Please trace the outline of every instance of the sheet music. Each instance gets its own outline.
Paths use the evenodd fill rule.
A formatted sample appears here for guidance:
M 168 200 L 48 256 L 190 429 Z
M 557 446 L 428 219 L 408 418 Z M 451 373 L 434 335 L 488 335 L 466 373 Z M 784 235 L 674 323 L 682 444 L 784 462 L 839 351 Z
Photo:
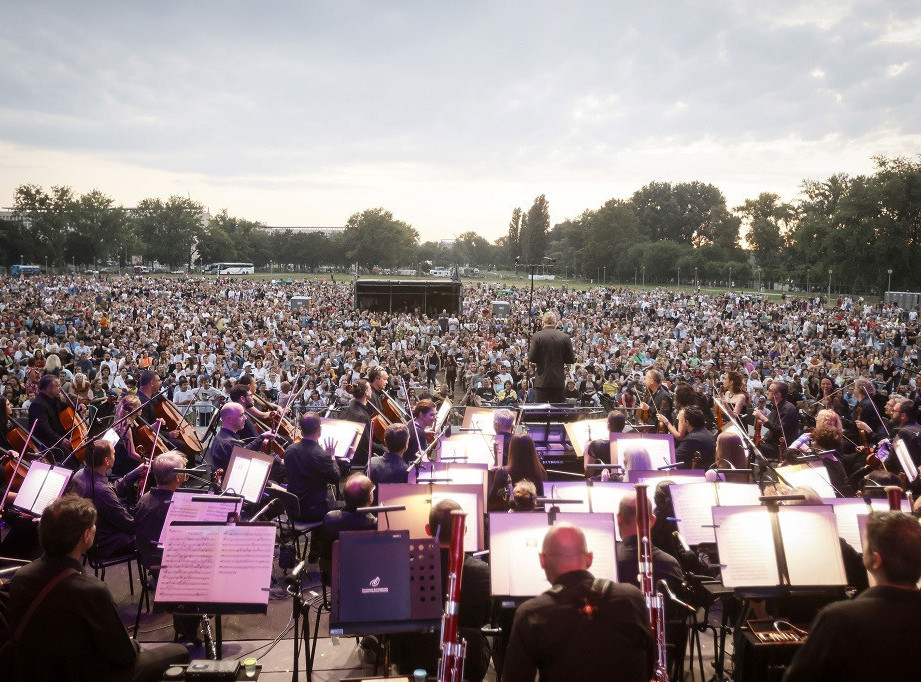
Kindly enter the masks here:
M 653 469 L 675 463 L 674 456 L 674 440 L 670 434 L 638 434 L 632 433 L 610 433 L 612 463 L 616 462 L 631 468 L 637 468 L 636 463 L 631 464 L 631 454 L 636 450 L 645 451 Z
M 864 500 L 859 498 L 829 498 L 823 500 L 823 504 L 831 505 L 835 514 L 839 536 L 858 552 L 862 552 L 863 547 L 858 518 L 862 516 L 867 516 L 870 510 Z M 884 499 L 871 499 L 871 506 L 874 511 L 889 511 L 888 501 Z
M 780 507 L 778 516 L 791 585 L 796 586 L 847 585 L 847 580 L 845 574 L 835 518 L 835 514 L 830 506 L 806 506 Z
M 532 597 L 541 593 L 551 587 L 538 560 L 544 537 L 549 527 L 548 514 L 539 512 L 528 513 L 490 513 L 490 569 L 492 594 L 499 596 Z
M 228 472 L 224 484 L 224 490 L 239 495 L 243 495 L 243 487 L 244 487 L 251 460 L 240 458 L 236 458 L 234 465 Z
M 904 441 L 900 438 L 896 438 L 893 445 L 896 456 L 909 482 L 914 482 L 918 477 L 918 470 L 913 461 L 908 451 Z
M 198 525 L 174 524 L 166 539 L 161 570 L 155 595 L 155 602 L 185 603 L 268 604 L 276 528 L 272 525 L 252 525 L 232 526 L 216 524 Z
M 251 459 L 245 482 L 239 494 L 241 495 L 248 501 L 255 504 L 259 503 L 264 486 L 269 474 L 271 467 L 270 463 L 260 459 Z
M 616 583 L 618 579 L 617 572 L 616 545 L 615 539 L 616 523 L 614 515 L 610 514 L 561 512 L 556 515 L 555 523 L 568 522 L 580 528 L 585 533 L 588 550 L 593 553 L 592 573 L 597 577 L 610 579 Z
M 670 488 L 679 531 L 689 545 L 716 542 L 712 526 L 712 514 L 711 510 L 713 506 L 753 506 L 759 504 L 760 490 L 756 484 L 721 483 L 698 483 L 681 485 Z
M 462 424 L 464 428 L 478 428 L 481 433 L 491 435 L 495 434 L 493 421 L 494 415 L 494 410 L 490 408 L 480 408 L 467 406 L 465 410 Z
M 772 525 L 768 509 L 760 506 L 744 506 L 722 507 L 714 506 L 711 511 L 722 570 L 722 581 L 726 588 L 776 586 L 780 583 Z
M 452 458 L 469 463 L 484 464 L 488 467 L 495 466 L 494 439 L 494 434 L 468 433 L 462 433 L 441 440 L 439 457 L 443 460 L 451 460 Z
M 816 462 L 814 467 L 808 463 L 789 466 L 779 468 L 779 474 L 794 487 L 807 486 L 812 488 L 823 498 L 829 498 L 836 497 L 836 493 L 831 484 L 827 470 L 822 462 Z
M 321 418 L 321 429 L 320 444 L 323 445 L 327 439 L 335 440 L 334 451 L 334 456 L 347 459 L 351 457 L 354 448 L 365 428 L 365 425 L 344 420 Z
M 476 551 L 485 548 L 484 531 L 482 520 L 484 508 L 483 485 L 453 485 L 407 484 L 382 484 L 378 486 L 378 494 L 379 504 L 383 506 L 406 506 L 405 511 L 394 511 L 378 514 L 378 530 L 408 530 L 411 538 L 423 538 L 428 536 L 425 530 L 432 504 L 436 504 L 444 499 L 451 499 L 458 503 L 468 515 L 465 527 L 464 551 Z
M 159 539 L 159 544 L 163 545 L 171 523 L 181 521 L 212 522 L 226 522 L 228 513 L 233 512 L 240 513 L 241 501 L 229 499 L 221 502 L 219 496 L 209 496 L 216 501 L 195 501 L 193 497 L 202 497 L 202 494 L 175 491 L 172 495 Z
M 706 482 L 705 473 L 703 470 L 673 470 L 671 471 L 643 471 L 639 472 L 635 471 L 628 472 L 628 478 L 632 481 L 638 483 L 645 483 L 653 487 L 657 485 L 661 480 L 667 479 L 671 481 L 673 485 L 679 485 Z
M 71 472 L 61 467 L 55 467 L 36 460 L 30 463 L 28 470 L 17 494 L 13 506 L 36 515 L 41 515 L 46 506 L 59 497 L 69 481 Z
M 234 448 L 224 489 L 241 496 L 247 501 L 253 504 L 258 504 L 272 465 L 271 456 L 241 448 Z
M 474 484 L 485 485 L 484 481 L 488 472 L 488 468 L 486 464 L 463 462 L 424 462 L 420 463 L 418 476 L 416 482 L 426 483 L 428 479 L 451 479 L 446 483 L 461 484 Z
M 607 428 L 607 419 L 592 419 L 565 423 L 564 427 L 575 452 L 579 457 L 583 457 L 587 446 L 591 440 L 600 439 L 608 439 L 609 435 Z

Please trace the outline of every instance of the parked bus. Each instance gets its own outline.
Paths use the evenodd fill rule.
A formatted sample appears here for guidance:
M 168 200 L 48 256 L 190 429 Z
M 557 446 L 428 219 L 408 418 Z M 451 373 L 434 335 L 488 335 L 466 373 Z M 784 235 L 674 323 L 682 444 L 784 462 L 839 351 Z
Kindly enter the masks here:
M 41 269 L 39 265 L 16 264 L 11 266 L 9 271 L 11 276 L 32 275 L 41 275 Z
M 253 263 L 234 262 L 220 262 L 209 265 L 206 270 L 207 274 L 218 275 L 241 275 L 254 273 L 254 267 Z

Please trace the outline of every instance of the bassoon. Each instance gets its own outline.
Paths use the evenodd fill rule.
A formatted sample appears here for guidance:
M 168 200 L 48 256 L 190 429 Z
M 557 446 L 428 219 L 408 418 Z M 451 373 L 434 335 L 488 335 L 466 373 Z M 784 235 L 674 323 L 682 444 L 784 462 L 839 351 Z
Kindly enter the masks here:
M 460 638 L 458 632 L 458 622 L 464 554 L 465 512 L 455 509 L 452 513 L 452 530 L 449 554 L 449 565 L 447 591 L 442 624 L 440 649 L 441 648 L 437 678 L 439 682 L 459 682 L 463 680 L 464 665 L 466 653 L 466 641 Z
M 636 516 L 639 571 L 639 580 L 649 613 L 651 629 L 656 646 L 656 661 L 651 682 L 668 682 L 666 651 L 664 605 L 662 595 L 656 590 L 653 572 L 653 560 L 652 543 L 650 537 L 650 511 L 646 484 L 636 484 Z

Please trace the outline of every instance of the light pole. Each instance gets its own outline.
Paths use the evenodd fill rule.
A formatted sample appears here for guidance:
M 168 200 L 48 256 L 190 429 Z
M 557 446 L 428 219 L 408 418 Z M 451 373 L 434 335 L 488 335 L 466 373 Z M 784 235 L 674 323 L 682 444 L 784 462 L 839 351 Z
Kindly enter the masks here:
M 694 273 L 695 288 L 699 288 L 698 272 L 698 268 L 696 265 L 694 269 Z
M 810 276 L 810 272 L 808 268 L 807 270 L 807 276 L 806 291 L 808 296 L 808 294 L 810 289 L 809 280 Z
M 603 266 L 603 278 L 602 282 L 606 284 L 606 266 L 607 265 Z
M 636 286 L 638 278 L 638 270 L 635 266 L 635 273 L 634 282 L 635 286 Z
M 731 290 L 732 286 L 732 268 L 730 265 L 729 270 L 729 287 Z
M 642 285 L 645 286 L 645 275 L 646 265 L 642 266 Z
M 829 268 L 828 271 L 829 278 L 828 283 L 828 290 L 827 294 L 830 299 L 831 289 L 831 284 L 832 268 Z
M 677 266 L 677 285 L 680 289 L 680 266 Z
M 891 289 L 891 276 L 893 271 L 891 268 L 887 270 L 888 276 L 887 292 L 892 290 Z

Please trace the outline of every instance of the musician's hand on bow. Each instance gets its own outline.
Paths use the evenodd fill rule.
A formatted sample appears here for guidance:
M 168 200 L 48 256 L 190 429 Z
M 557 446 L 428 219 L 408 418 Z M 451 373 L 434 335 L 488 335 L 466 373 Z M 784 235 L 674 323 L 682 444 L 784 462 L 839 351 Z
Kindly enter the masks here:
M 764 414 L 759 410 L 754 410 L 753 413 L 755 417 L 758 421 L 763 423 L 768 421 L 768 417 L 764 416 Z
M 87 411 L 87 407 L 84 403 L 80 402 L 78 402 L 76 407 L 76 411 L 81 414 L 85 414 Z
M 639 406 L 638 406 L 640 410 L 647 410 L 649 409 L 649 405 L 643 401 L 641 403 L 640 401 Z
M 335 455 L 335 448 L 337 441 L 331 437 L 327 437 L 323 442 L 322 446 L 327 453 L 332 457 L 336 456 Z
M 864 422 L 860 420 L 856 420 L 855 425 L 858 429 L 865 432 L 869 434 L 873 432 L 872 428 Z
M 665 425 L 671 429 L 672 425 L 669 420 L 666 416 L 660 413 L 659 412 L 656 416 L 659 422 L 660 423 Z
M 610 469 L 606 468 L 602 470 L 601 476 L 601 480 L 602 482 L 606 482 L 610 481 L 611 476 Z

